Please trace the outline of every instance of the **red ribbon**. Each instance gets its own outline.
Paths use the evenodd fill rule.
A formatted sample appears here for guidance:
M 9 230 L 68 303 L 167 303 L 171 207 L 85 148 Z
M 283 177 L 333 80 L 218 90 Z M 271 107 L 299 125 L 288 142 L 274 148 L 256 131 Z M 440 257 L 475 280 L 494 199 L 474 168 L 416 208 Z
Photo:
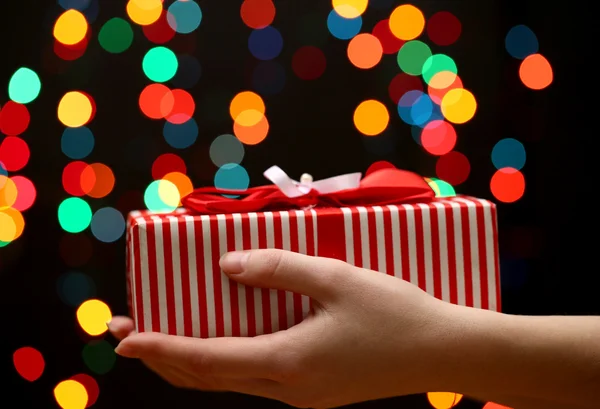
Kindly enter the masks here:
M 411 172 L 394 168 L 384 168 L 368 174 L 360 182 L 359 187 L 325 194 L 320 193 L 314 189 L 299 197 L 288 197 L 275 185 L 258 186 L 244 190 L 225 190 L 212 187 L 198 188 L 182 199 L 183 206 L 192 211 L 203 214 L 243 213 L 250 212 L 298 209 L 316 207 L 379 206 L 393 204 L 428 202 L 434 199 L 435 194 L 423 177 Z M 225 197 L 221 195 L 231 195 L 242 196 L 238 198 Z

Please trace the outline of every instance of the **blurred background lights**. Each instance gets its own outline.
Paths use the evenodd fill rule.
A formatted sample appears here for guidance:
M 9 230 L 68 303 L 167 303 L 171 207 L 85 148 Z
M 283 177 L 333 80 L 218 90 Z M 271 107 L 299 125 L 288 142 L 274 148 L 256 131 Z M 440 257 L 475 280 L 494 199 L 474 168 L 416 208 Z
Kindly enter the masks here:
M 508 168 L 508 167 L 520 170 L 525 166 L 526 158 L 526 152 L 522 143 L 515 139 L 509 137 L 498 142 L 493 148 L 491 158 L 496 169 Z
M 176 185 L 169 181 L 161 179 L 155 180 L 149 184 L 144 193 L 144 203 L 148 210 L 158 213 L 168 213 L 178 208 L 181 198 Z
M 272 0 L 244 0 L 240 8 L 240 16 L 245 25 L 253 29 L 262 29 L 272 24 L 276 15 L 276 8 Z
M 88 400 L 86 406 L 86 408 L 93 406 L 96 402 L 99 396 L 100 390 L 97 382 L 94 378 L 89 375 L 85 374 L 78 374 L 71 377 L 70 380 L 74 380 L 74 381 L 78 382 L 85 387 L 88 396 Z
M 248 47 L 251 54 L 256 58 L 260 60 L 271 60 L 279 56 L 283 48 L 283 38 L 278 30 L 274 26 L 269 26 L 262 29 L 257 29 L 253 30 L 248 39 Z
M 71 9 L 75 9 L 81 11 L 85 11 L 90 5 L 92 1 L 93 0 L 58 0 L 59 5 L 64 9 L 66 10 Z
M 436 178 L 425 178 L 425 179 L 435 193 L 436 197 L 444 198 L 447 197 L 452 197 L 456 196 L 456 192 L 453 186 L 447 182 L 443 180 Z
M 171 81 L 174 87 L 185 89 L 193 88 L 198 82 L 201 76 L 202 70 L 200 63 L 196 57 L 192 55 L 178 55 L 178 68 L 175 75 Z
M 161 179 L 167 174 L 173 172 L 178 172 L 186 174 L 187 170 L 186 165 L 182 158 L 175 154 L 171 153 L 166 153 L 157 157 L 153 163 L 151 169 L 152 177 L 155 181 Z
M 2 164 L 3 171 L 14 172 L 21 170 L 28 164 L 30 157 L 30 150 L 26 141 L 20 137 L 14 136 L 7 136 L 0 143 L 0 161 Z
M 181 124 L 174 124 L 170 122 L 165 122 L 163 130 L 163 135 L 167 143 L 172 147 L 178 149 L 186 149 L 194 144 L 198 136 L 198 126 L 196 122 L 192 117 L 189 120 Z
M 520 199 L 524 195 L 526 186 L 525 179 L 521 171 L 510 167 L 506 167 L 496 171 L 491 180 L 490 185 L 490 189 L 495 198 L 500 201 L 506 203 L 513 203 Z
M 390 118 L 388 110 L 383 103 L 375 100 L 367 100 L 358 105 L 354 113 L 354 125 L 359 132 L 367 136 L 375 136 L 381 134 L 388 126 Z
M 112 317 L 111 311 L 107 304 L 102 301 L 95 299 L 91 299 L 83 302 L 77 309 L 76 316 L 79 324 L 86 333 L 92 336 L 98 336 L 103 334 L 108 330 L 107 323 L 111 321 Z
M 426 28 L 429 39 L 435 44 L 439 46 L 448 46 L 454 44 L 460 37 L 462 30 L 462 25 L 459 19 L 453 14 L 447 11 L 439 11 L 434 14 L 428 19 Z
M 416 90 L 412 90 L 403 95 L 398 103 L 398 112 L 402 120 L 407 124 L 420 126 L 426 124 L 432 116 L 434 107 L 430 97 L 421 91 Z
M 112 18 L 103 25 L 98 34 L 98 40 L 102 48 L 108 52 L 117 54 L 126 51 L 131 45 L 133 41 L 133 30 L 128 22 L 120 18 Z
M 334 8 L 328 15 L 327 24 L 328 29 L 332 36 L 341 40 L 348 40 L 354 37 L 361 31 L 363 22 L 360 16 L 353 18 L 345 18 L 338 14 Z
M 26 347 L 22 347 L 16 350 L 13 354 L 13 364 L 18 374 L 24 379 L 30 382 L 33 382 L 39 379 L 43 374 L 45 367 L 45 361 L 41 352 L 34 348 L 28 346 Z
M 25 223 L 23 216 L 19 211 L 11 207 L 0 209 L 0 242 L 9 243 L 19 238 L 24 231 Z
M 171 4 L 168 9 L 167 20 L 170 27 L 178 33 L 185 34 L 193 32 L 200 26 L 202 19 L 202 12 L 200 6 L 193 0 L 177 0 Z
M 287 77 L 285 68 L 280 62 L 273 60 L 268 61 L 261 61 L 257 63 L 252 74 L 252 85 L 255 90 L 266 96 L 275 95 L 279 93 L 284 89 Z
M 398 73 L 390 82 L 388 88 L 389 97 L 396 106 L 404 94 L 410 91 L 414 90 L 423 91 L 423 85 L 422 81 L 418 77 L 410 75 L 406 73 Z
M 196 107 L 194 99 L 188 91 L 180 89 L 174 89 L 162 98 L 160 104 L 160 109 L 167 121 L 173 124 L 182 125 L 191 121 Z M 193 128 L 195 122 L 189 125 Z
M 433 155 L 439 156 L 447 154 L 455 147 L 457 140 L 457 135 L 453 126 L 449 123 L 442 120 L 435 120 L 428 123 L 423 129 L 421 133 L 421 139 L 420 141 L 423 148 L 429 153 Z
M 223 134 L 214 139 L 210 146 L 209 153 L 211 160 L 215 166 L 220 167 L 228 163 L 239 164 L 242 162 L 245 152 L 244 146 L 234 135 L 228 134 Z
M 37 193 L 35 186 L 31 180 L 24 176 L 19 175 L 13 176 L 9 179 L 13 182 L 16 192 L 16 197 L 12 206 L 15 209 L 21 212 L 28 210 L 34 203 L 36 199 Z M 0 196 L 0 208 L 2 208 L 2 199 Z M 4 189 L 0 186 L 0 192 Z M 8 183 L 5 185 L 8 186 Z M 0 181 L 0 185 L 2 184 Z
M 378 22 L 374 27 L 372 31 L 372 34 L 379 39 L 384 54 L 396 54 L 405 42 L 406 41 L 399 39 L 392 33 L 390 28 L 388 19 L 385 19 Z
M 91 120 L 93 113 L 93 105 L 89 96 L 81 92 L 76 91 L 72 91 L 66 93 L 61 99 L 58 106 L 58 118 L 63 125 L 74 128 L 82 126 L 86 124 Z
M 0 132 L 9 136 L 15 136 L 24 133 L 30 124 L 30 115 L 26 106 L 22 104 L 12 101 L 8 101 L 2 108 L 0 111 Z
M 315 80 L 321 77 L 325 73 L 327 62 L 326 57 L 322 50 L 314 46 L 303 46 L 295 51 L 292 57 L 292 69 L 297 77 L 303 80 Z
M 407 41 L 416 39 L 421 35 L 425 27 L 425 18 L 421 10 L 414 6 L 409 4 L 403 4 L 394 9 L 389 19 L 389 24 L 391 32 L 399 39 Z
M 93 150 L 95 143 L 94 135 L 90 129 L 84 126 L 77 128 L 65 128 L 61 138 L 61 150 L 66 156 L 72 159 L 82 159 L 88 156 Z
M 455 407 L 462 399 L 464 395 L 454 393 L 442 392 L 431 392 L 426 395 L 431 405 L 436 409 L 450 409 Z
M 61 275 L 57 281 L 57 292 L 61 300 L 67 305 L 73 307 L 77 307 L 87 300 L 95 296 L 96 294 L 96 288 L 94 282 L 90 276 L 79 272 L 69 272 Z M 71 247 L 70 251 L 78 250 Z
M 106 207 L 98 210 L 93 215 L 91 223 L 91 231 L 95 238 L 101 242 L 110 243 L 117 241 L 122 237 L 125 230 L 125 220 L 121 212 L 111 207 Z
M 432 87 L 438 89 L 443 89 L 452 85 L 456 77 L 458 70 L 455 61 L 450 57 L 444 54 L 434 54 L 425 61 L 422 68 L 422 75 L 425 82 Z M 447 75 L 439 75 L 443 73 Z
M 159 18 L 155 21 L 147 25 L 142 25 L 142 30 L 146 38 L 151 42 L 155 44 L 165 44 L 175 37 L 176 32 L 170 26 L 168 20 L 168 13 L 166 10 L 162 10 Z
M 162 0 L 129 0 L 126 6 L 126 11 L 131 21 L 139 25 L 144 26 L 152 24 L 159 19 L 163 11 L 163 5 Z
M 350 61 L 355 67 L 362 69 L 369 69 L 375 67 L 381 60 L 383 56 L 383 49 L 381 43 L 377 37 L 369 33 L 362 33 L 351 39 L 348 45 L 347 54 Z
M 221 166 L 214 175 L 214 184 L 216 188 L 226 190 L 246 190 L 249 186 L 249 176 L 245 168 L 239 164 L 229 163 Z
M 491 402 L 489 402 L 485 404 L 485 406 L 481 409 L 511 409 L 511 408 L 501 405 Z
M 162 83 L 171 80 L 176 73 L 178 66 L 178 62 L 175 53 L 168 48 L 161 46 L 150 49 L 143 58 L 142 68 L 145 74 L 151 81 Z
M 332 5 L 337 14 L 345 18 L 350 19 L 358 17 L 362 15 L 366 11 L 368 4 L 368 0 L 332 0 Z
M 397 58 L 398 65 L 402 71 L 410 75 L 417 76 L 422 75 L 425 62 L 432 56 L 432 52 L 429 46 L 423 42 L 418 40 L 406 42 L 401 48 L 398 53 Z
M 445 118 L 450 122 L 457 124 L 462 124 L 471 120 L 475 115 L 477 108 L 477 103 L 473 94 L 468 90 L 460 88 L 450 90 L 443 98 L 441 105 L 442 112 Z
M 139 105 L 140 109 L 144 115 L 151 119 L 162 119 L 170 112 L 174 103 L 174 99 L 170 89 L 165 85 L 158 83 L 154 83 L 146 86 L 140 94 L 139 101 Z M 167 112 L 163 112 L 163 108 L 169 109 Z
M 111 168 L 104 164 L 100 163 L 93 163 L 83 169 L 81 176 L 81 186 L 83 191 L 90 197 L 98 199 L 103 198 L 112 192 L 115 184 L 115 177 Z
M 61 226 L 66 232 L 73 233 L 78 233 L 87 229 L 90 224 L 92 216 L 92 212 L 88 203 L 83 199 L 76 197 L 66 198 L 59 206 L 58 211 L 58 219 Z
M 8 208 L 13 206 L 17 199 L 18 192 L 16 183 L 14 182 L 14 178 L 9 178 L 5 176 L 0 176 L 0 209 Z
M 547 88 L 553 81 L 553 70 L 551 65 L 547 59 L 541 54 L 532 54 L 525 58 L 521 63 L 519 74 L 521 80 L 526 87 L 535 90 L 541 90 Z
M 237 122 L 244 126 L 252 126 L 259 122 L 260 116 L 256 118 L 249 117 L 240 119 L 240 115 L 245 111 L 249 111 L 250 110 L 259 112 L 261 114 L 265 114 L 266 109 L 265 104 L 261 96 L 251 91 L 244 91 L 235 95 L 233 99 L 231 100 L 229 110 L 231 118 Z
M 82 357 L 85 364 L 91 371 L 99 375 L 107 374 L 114 366 L 116 362 L 116 356 L 113 346 L 105 340 L 94 340 L 85 345 L 82 351 Z
M 505 46 L 508 53 L 513 57 L 521 60 L 539 51 L 539 43 L 536 35 L 530 28 L 524 25 L 517 25 L 510 29 L 505 38 Z
M 186 175 L 182 173 L 178 172 L 170 172 L 163 177 L 163 182 L 167 181 L 173 184 L 177 188 L 178 196 L 181 199 L 189 194 L 194 190 L 193 185 L 190 178 Z M 181 200 L 180 200 L 177 206 L 181 206 Z M 160 187 L 159 188 L 159 194 L 161 194 Z
M 32 70 L 26 67 L 21 67 L 14 73 L 9 82 L 8 93 L 10 99 L 16 103 L 27 104 L 35 100 L 39 96 L 41 89 L 41 82 L 38 75 Z
M 80 383 L 74 380 L 66 380 L 59 383 L 54 389 L 53 393 L 57 404 L 63 409 L 85 409 L 88 401 L 87 389 Z
M 463 88 L 463 84 L 461 79 L 455 72 L 447 71 L 442 71 L 433 75 L 427 88 L 427 93 L 437 105 L 441 105 L 444 96 L 452 89 Z
M 468 179 L 471 169 L 470 163 L 467 157 L 460 152 L 452 151 L 438 158 L 436 165 L 436 173 L 437 177 L 449 183 L 454 186 L 457 186 L 463 183 Z
M 53 35 L 57 41 L 65 45 L 74 45 L 84 40 L 88 31 L 88 23 L 85 16 L 79 11 L 74 9 L 70 9 L 62 13 L 60 17 L 56 20 L 53 31 Z

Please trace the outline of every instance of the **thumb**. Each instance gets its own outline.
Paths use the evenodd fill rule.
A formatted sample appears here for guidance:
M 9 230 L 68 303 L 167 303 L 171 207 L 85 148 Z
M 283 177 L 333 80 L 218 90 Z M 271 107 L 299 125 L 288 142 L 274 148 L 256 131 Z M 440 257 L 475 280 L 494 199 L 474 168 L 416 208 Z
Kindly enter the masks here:
M 221 258 L 220 263 L 221 268 L 230 278 L 243 284 L 255 287 L 284 290 L 302 294 L 322 302 L 334 297 L 342 286 L 340 284 L 348 279 L 354 268 L 348 264 L 338 260 L 311 256 L 283 250 L 267 249 L 269 250 L 253 250 L 227 253 Z

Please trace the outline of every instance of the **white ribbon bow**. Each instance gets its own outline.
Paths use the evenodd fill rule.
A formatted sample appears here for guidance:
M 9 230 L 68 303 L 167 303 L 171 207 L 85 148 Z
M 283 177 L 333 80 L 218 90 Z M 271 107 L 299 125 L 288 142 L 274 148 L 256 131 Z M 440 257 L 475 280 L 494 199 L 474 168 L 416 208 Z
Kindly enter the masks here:
M 358 188 L 362 177 L 362 173 L 353 173 L 336 176 L 321 180 L 313 181 L 312 175 L 306 174 L 302 175 L 300 182 L 291 179 L 282 169 L 277 166 L 272 166 L 262 174 L 275 185 L 288 197 L 293 198 L 305 195 L 313 189 L 322 194 L 327 194 L 350 189 Z

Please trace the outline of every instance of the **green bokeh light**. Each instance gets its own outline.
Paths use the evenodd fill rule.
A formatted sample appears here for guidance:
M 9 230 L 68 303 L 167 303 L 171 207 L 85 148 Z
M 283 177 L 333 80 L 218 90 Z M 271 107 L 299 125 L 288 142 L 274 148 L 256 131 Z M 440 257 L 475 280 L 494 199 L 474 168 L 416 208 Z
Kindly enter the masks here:
M 171 80 L 177 72 L 178 66 L 178 61 L 176 55 L 169 49 L 165 47 L 156 47 L 149 50 L 144 57 L 143 62 L 143 70 L 146 76 L 152 81 L 162 83 Z
M 399 51 L 397 57 L 398 64 L 401 70 L 410 75 L 417 76 L 422 74 L 423 67 L 428 58 L 432 56 L 432 52 L 429 46 L 423 42 L 416 40 L 405 43 Z
M 424 63 L 422 69 L 422 75 L 425 82 L 429 84 L 435 75 L 441 72 L 450 72 L 457 75 L 458 70 L 455 61 L 450 57 L 446 55 L 442 54 L 436 54 L 429 57 Z
M 146 206 L 150 211 L 160 213 L 167 213 L 176 210 L 177 206 L 173 206 L 166 203 L 162 200 L 159 192 L 160 180 L 156 180 L 151 183 L 147 188 L 144 195 L 144 201 Z
M 13 75 L 10 80 L 8 90 L 9 98 L 13 101 L 18 103 L 25 104 L 32 102 L 39 96 L 41 89 L 41 82 L 38 75 L 31 69 L 24 67 L 20 67 Z
M 452 197 L 456 196 L 456 192 L 453 186 L 446 182 L 440 179 L 436 178 L 430 178 L 432 182 L 434 182 L 437 187 L 436 196 L 439 197 Z M 437 191 L 439 191 L 439 194 L 437 194 Z
M 111 53 L 121 53 L 127 50 L 132 45 L 134 33 L 129 23 L 121 18 L 113 18 L 106 22 L 101 29 L 98 35 L 98 40 L 102 48 Z
M 5 242 L 0 240 L 0 248 L 7 246 L 7 245 L 11 243 L 9 242 Z
M 116 360 L 116 355 L 111 344 L 104 340 L 99 341 L 92 341 L 83 348 L 82 355 L 83 360 L 87 367 L 93 372 L 99 375 L 103 375 L 109 372 L 114 367 Z
M 80 198 L 72 197 L 66 199 L 59 205 L 58 214 L 59 223 L 64 230 L 70 233 L 78 233 L 83 231 L 90 225 L 92 218 L 92 212 L 88 203 Z

